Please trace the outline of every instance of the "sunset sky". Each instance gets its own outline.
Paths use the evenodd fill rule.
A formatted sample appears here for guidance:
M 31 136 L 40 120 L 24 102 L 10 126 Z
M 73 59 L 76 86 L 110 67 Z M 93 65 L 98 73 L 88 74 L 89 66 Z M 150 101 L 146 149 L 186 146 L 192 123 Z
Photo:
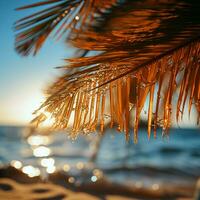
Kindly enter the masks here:
M 14 37 L 15 33 L 13 28 L 14 22 L 21 18 L 30 14 L 30 10 L 20 11 L 15 11 L 15 9 L 24 5 L 36 2 L 38 0 L 15 0 L 11 1 L 5 0 L 0 0 L 0 40 L 0 105 L 0 124 L 25 125 L 32 119 L 32 113 L 40 104 L 43 99 L 44 99 L 42 90 L 45 89 L 45 86 L 52 81 L 55 76 L 59 74 L 59 70 L 53 68 L 64 63 L 62 59 L 71 56 L 73 51 L 72 48 L 66 46 L 66 44 L 62 41 L 56 42 L 54 39 L 50 38 L 36 57 L 31 56 L 27 57 L 23 57 L 16 53 L 14 46 Z M 190 121 L 186 118 L 184 123 L 186 126 L 190 125 L 194 125 L 193 114 Z
M 36 0 L 12 0 L 14 1 L 0 0 L 0 36 L 1 34 L 0 43 L 0 92 L 0 124 L 24 124 L 29 122 L 32 118 L 31 114 L 40 104 L 43 98 L 42 91 L 47 83 L 51 82 L 59 70 L 53 68 L 64 63 L 62 59 L 70 55 L 71 50 L 64 45 L 61 41 L 57 42 L 50 38 L 36 57 L 31 56 L 27 57 L 23 57 L 16 53 L 14 46 L 14 37 L 15 33 L 13 27 L 14 22 L 21 18 L 30 14 L 30 10 L 22 11 L 15 11 L 15 8 L 28 4 L 36 2 Z

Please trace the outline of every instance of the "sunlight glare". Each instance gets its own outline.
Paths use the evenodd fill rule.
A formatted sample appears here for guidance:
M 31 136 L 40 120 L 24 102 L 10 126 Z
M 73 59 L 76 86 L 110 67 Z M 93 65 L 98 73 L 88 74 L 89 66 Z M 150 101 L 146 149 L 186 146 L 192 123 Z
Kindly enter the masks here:
M 30 165 L 26 166 L 25 165 L 22 169 L 22 172 L 26 174 L 30 177 L 33 177 L 41 175 L 40 174 L 40 170 L 39 169 L 34 167 Z
M 55 160 L 52 158 L 44 158 L 41 160 L 41 164 L 44 168 L 45 167 L 53 166 L 55 164 Z
M 45 157 L 50 155 L 51 151 L 50 149 L 44 146 L 40 146 L 34 149 L 33 150 L 33 155 L 36 157 Z
M 10 165 L 17 169 L 20 169 L 22 167 L 22 163 L 20 161 L 16 160 L 12 160 L 10 164 L 12 164 Z
M 37 135 L 33 135 L 29 137 L 28 138 L 27 140 L 30 145 L 35 146 L 44 145 L 48 145 L 50 142 L 50 140 L 48 136 Z
M 44 111 L 42 112 L 46 117 L 45 121 L 41 124 L 43 128 L 44 127 L 50 127 L 51 126 L 55 123 L 55 119 L 53 118 L 52 117 L 50 112 Z
M 97 177 L 96 176 L 92 176 L 91 179 L 92 182 L 96 182 L 97 181 Z
M 75 182 L 75 178 L 73 177 L 69 177 L 68 180 L 69 183 L 74 183 Z
M 56 171 L 56 167 L 54 165 L 52 166 L 48 166 L 46 170 L 47 172 L 47 173 L 51 174 L 55 172 Z
M 79 169 L 80 170 L 84 168 L 84 163 L 82 162 L 78 162 L 76 165 L 77 169 Z
M 63 166 L 63 170 L 66 172 L 68 172 L 70 169 L 71 168 L 70 165 L 66 164 Z

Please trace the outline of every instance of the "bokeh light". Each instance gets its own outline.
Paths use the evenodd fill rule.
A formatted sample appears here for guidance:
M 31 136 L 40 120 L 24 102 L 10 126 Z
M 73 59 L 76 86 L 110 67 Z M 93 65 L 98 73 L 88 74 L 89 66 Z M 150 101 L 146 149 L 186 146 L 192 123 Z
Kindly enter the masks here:
M 35 135 L 33 135 L 29 137 L 28 138 L 27 140 L 30 145 L 35 146 L 44 145 L 48 145 L 50 141 L 49 137 L 47 136 Z
M 42 146 L 40 146 L 34 149 L 33 150 L 33 155 L 36 157 L 46 157 L 50 155 L 51 151 L 48 147 Z
M 40 171 L 39 168 L 36 168 L 30 165 L 26 166 L 25 165 L 22 169 L 22 172 L 26 174 L 30 177 L 40 176 L 38 175 L 40 175 Z
M 17 160 L 12 160 L 10 164 L 12 164 L 10 165 L 17 169 L 20 169 L 22 166 L 22 162 L 21 162 Z

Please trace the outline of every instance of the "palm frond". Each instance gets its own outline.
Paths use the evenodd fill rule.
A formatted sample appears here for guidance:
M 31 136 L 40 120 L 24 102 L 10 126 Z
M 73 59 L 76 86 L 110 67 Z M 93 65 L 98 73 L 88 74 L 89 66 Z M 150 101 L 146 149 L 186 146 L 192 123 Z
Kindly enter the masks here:
M 93 23 L 92 22 L 95 14 L 100 14 L 104 12 L 103 9 L 108 9 L 114 4 L 116 0 L 110 0 L 112 1 L 104 0 L 103 1 L 97 0 L 45 0 L 45 1 L 18 8 L 20 10 L 42 6 L 49 6 L 49 7 L 37 12 L 17 21 L 15 24 L 15 29 L 20 32 L 16 36 L 16 50 L 23 55 L 27 55 L 33 52 L 34 56 L 35 55 L 52 32 L 54 32 L 54 36 L 58 39 L 64 35 L 67 35 L 76 28 L 83 29 L 87 20 L 87 24 Z
M 64 75 L 57 80 L 47 91 L 47 99 L 35 113 L 36 117 L 33 122 L 41 123 L 45 120 L 44 113 L 49 112 L 55 120 L 53 128 L 65 129 L 69 126 L 69 122 L 73 121 L 71 136 L 76 137 L 80 132 L 87 133 L 94 131 L 99 123 L 101 132 L 103 132 L 105 124 L 105 119 L 108 115 L 110 119 L 110 127 L 116 125 L 118 130 L 124 132 L 128 140 L 131 124 L 133 125 L 134 135 L 134 141 L 137 142 L 138 136 L 138 129 L 141 112 L 145 105 L 146 100 L 148 100 L 148 136 L 150 139 L 153 127 L 155 137 L 157 127 L 161 126 L 165 135 L 167 133 L 171 124 L 171 116 L 174 115 L 174 108 L 176 105 L 176 118 L 178 122 L 183 114 L 187 100 L 189 113 L 193 105 L 197 111 L 197 123 L 200 119 L 200 26 L 200 18 L 198 14 L 200 5 L 197 1 L 177 1 L 173 0 L 169 1 L 162 0 L 158 1 L 148 0 L 144 1 L 128 1 L 114 8 L 111 13 L 104 15 L 104 21 L 100 18 L 96 19 L 96 23 L 88 25 L 86 29 L 79 31 L 79 29 L 72 31 L 69 38 L 74 46 L 84 51 L 100 52 L 93 56 L 70 59 L 66 59 L 67 64 L 62 68 L 65 70 Z M 75 68 L 75 72 L 70 70 Z

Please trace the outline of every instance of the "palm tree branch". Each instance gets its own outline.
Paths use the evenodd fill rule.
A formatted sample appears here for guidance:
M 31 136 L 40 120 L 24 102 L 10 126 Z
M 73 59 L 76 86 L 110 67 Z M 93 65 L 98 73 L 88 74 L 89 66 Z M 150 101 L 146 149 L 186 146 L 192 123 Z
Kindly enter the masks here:
M 37 117 L 32 121 L 37 125 L 46 120 L 45 112 L 49 112 L 55 120 L 52 127 L 56 129 L 67 129 L 71 126 L 71 136 L 76 137 L 80 132 L 87 133 L 93 131 L 99 126 L 102 133 L 109 117 L 111 127 L 116 126 L 119 131 L 124 131 L 127 139 L 129 139 L 130 126 L 134 129 L 134 141 L 137 142 L 140 117 L 148 99 L 147 124 L 148 139 L 151 137 L 151 131 L 153 126 L 155 138 L 157 127 L 161 126 L 163 130 L 163 134 L 167 134 L 172 120 L 172 116 L 176 116 L 177 123 L 184 112 L 186 103 L 190 112 L 193 106 L 197 111 L 197 122 L 199 122 L 200 117 L 200 79 L 198 75 L 200 71 L 200 67 L 199 63 L 200 57 L 200 23 L 200 19 L 198 14 L 200 5 L 197 1 L 174 1 L 159 2 L 155 5 L 152 1 L 146 1 L 142 2 L 134 1 L 128 1 L 120 6 L 114 7 L 112 11 L 96 19 L 94 23 L 90 23 L 85 20 L 85 26 L 80 27 L 75 25 L 68 39 L 72 45 L 76 47 L 83 52 L 96 52 L 96 55 L 79 57 L 78 58 L 66 59 L 67 64 L 63 66 L 64 74 L 49 87 L 47 91 L 47 99 L 35 113 Z M 34 30 L 27 30 L 26 35 L 28 40 L 41 30 L 44 31 L 43 25 L 36 26 Z M 89 10 L 80 9 L 81 15 L 89 16 L 89 11 L 93 13 L 98 13 L 94 10 L 95 5 L 91 4 Z M 22 23 L 20 28 L 35 22 L 30 18 L 28 22 Z M 35 37 L 33 44 L 37 43 L 39 37 Z M 48 21 L 48 13 L 44 18 Z M 49 34 L 48 29 L 44 32 Z M 36 20 L 43 20 L 43 17 Z M 26 48 L 31 48 L 29 44 Z
M 82 27 L 92 19 L 91 17 L 101 8 L 98 8 L 99 4 L 103 8 L 108 5 L 111 7 L 115 2 L 114 0 L 110 1 L 104 0 L 104 6 L 100 1 L 88 0 L 49 0 L 40 2 L 19 8 L 16 10 L 20 10 L 27 9 L 42 6 L 51 6 L 47 8 L 30 15 L 19 20 L 15 24 L 15 28 L 18 33 L 16 36 L 16 50 L 23 55 L 28 55 L 33 52 L 35 55 L 41 47 L 52 31 L 56 31 L 56 36 L 60 35 L 58 38 L 62 37 L 67 30 L 69 34 L 76 27 Z

